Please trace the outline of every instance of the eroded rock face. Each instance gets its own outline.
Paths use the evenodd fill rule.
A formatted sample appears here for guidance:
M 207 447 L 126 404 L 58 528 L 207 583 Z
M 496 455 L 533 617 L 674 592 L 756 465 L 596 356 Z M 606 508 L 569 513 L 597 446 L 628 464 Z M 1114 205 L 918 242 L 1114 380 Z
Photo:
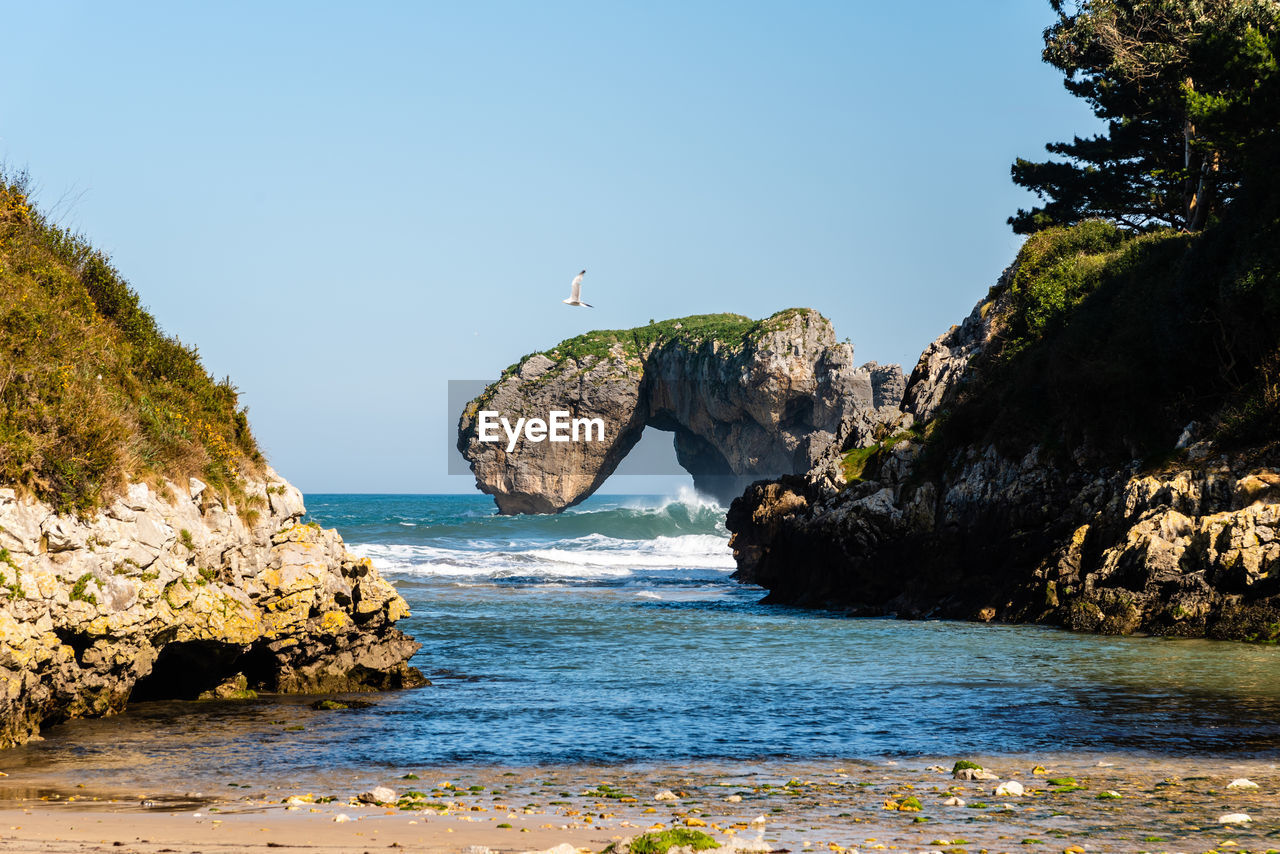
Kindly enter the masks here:
M 829 454 L 804 476 L 754 484 L 730 508 L 727 521 L 740 579 L 767 587 L 771 602 L 845 608 L 852 614 L 1042 622 L 1088 631 L 1271 640 L 1280 637 L 1280 461 L 1267 453 L 1218 454 L 1203 442 L 1187 446 L 1181 464 L 1149 473 L 1136 461 L 1126 466 L 1098 465 L 1087 448 L 1050 454 L 1038 446 L 1014 457 L 989 444 L 960 447 L 944 465 L 925 465 L 918 433 L 880 449 L 860 480 L 846 483 L 837 455 Z M 902 423 L 924 426 L 952 403 L 966 381 L 972 360 L 999 334 L 1009 272 L 967 319 L 926 349 L 904 393 Z
M 45 725 L 74 717 L 107 715 L 122 710 L 131 696 L 193 699 L 202 694 L 229 697 L 227 685 L 266 691 L 315 692 L 389 689 L 423 684 L 425 679 L 406 663 L 419 646 L 393 626 L 408 611 L 406 603 L 366 560 L 348 553 L 336 532 L 300 522 L 304 510 L 301 493 L 269 469 L 266 480 L 246 483 L 247 508 L 228 506 L 197 479 L 186 485 L 165 482 L 159 492 L 139 482 L 90 521 L 58 515 L 47 505 L 0 488 L 0 724 L 0 747 L 22 743 Z
M 458 447 L 470 463 L 481 491 L 493 495 L 502 513 L 553 513 L 584 500 L 612 473 L 648 427 L 673 432 L 678 462 L 693 475 L 696 488 L 727 503 L 754 479 L 807 471 L 828 449 L 869 438 L 886 413 L 896 417 L 903 380 L 899 366 L 854 366 L 852 346 L 837 341 L 829 321 L 810 310 L 787 310 L 757 324 L 750 333 L 731 339 L 679 334 L 641 345 L 630 345 L 623 332 L 603 355 L 529 356 L 467 407 L 460 421 Z M 606 427 L 604 441 L 520 442 L 509 452 L 505 435 L 497 442 L 480 442 L 478 423 L 480 411 L 496 411 L 513 423 L 520 417 L 546 419 L 552 410 L 568 411 L 572 418 L 602 418 Z
M 1158 475 L 1056 467 L 1037 451 L 1015 460 L 990 448 L 976 452 L 957 474 L 940 480 L 921 480 L 911 475 L 918 446 L 895 448 L 897 466 L 885 466 L 877 479 L 829 492 L 805 477 L 755 484 L 731 507 L 727 523 L 739 568 L 736 578 L 769 588 L 768 601 L 844 608 L 855 614 L 1042 622 L 1088 631 L 1271 640 L 1280 635 L 1280 502 L 1280 473 L 1274 463 L 1222 456 L 1195 468 L 1175 469 Z
M 953 399 L 963 381 L 972 360 L 983 352 L 999 329 L 999 322 L 1010 300 L 1009 286 L 1015 268 L 1006 269 L 987 297 L 979 302 L 961 324 L 953 327 L 926 347 L 907 381 L 901 397 L 903 411 L 912 415 L 916 422 L 923 423 L 933 418 Z

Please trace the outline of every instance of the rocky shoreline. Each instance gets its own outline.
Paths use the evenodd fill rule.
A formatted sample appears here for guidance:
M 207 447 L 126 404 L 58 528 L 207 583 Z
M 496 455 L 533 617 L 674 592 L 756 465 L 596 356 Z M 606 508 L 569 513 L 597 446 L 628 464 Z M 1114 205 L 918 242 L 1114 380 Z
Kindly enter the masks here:
M 91 519 L 57 513 L 49 504 L 0 488 L 0 598 L 0 748 L 36 738 L 41 728 L 70 718 L 109 715 L 123 710 L 130 699 L 244 698 L 258 691 L 315 693 L 394 689 L 425 684 L 420 672 L 406 664 L 419 645 L 393 626 L 408 613 L 407 604 L 367 560 L 348 553 L 338 533 L 302 521 L 305 511 L 301 493 L 267 467 L 264 478 L 241 481 L 241 496 L 218 495 L 200 481 L 135 483 Z
M 166 798 L 150 793 L 43 787 L 0 790 L 6 840 L 28 851 L 99 850 L 103 843 L 135 852 L 264 850 L 283 847 L 299 851 L 366 850 L 374 846 L 491 854 L 508 851 L 548 854 L 637 850 L 636 841 L 697 840 L 701 846 L 728 854 L 823 850 L 988 851 L 1045 850 L 1070 852 L 1270 851 L 1276 816 L 1274 800 L 1280 779 L 1272 762 L 1214 757 L 1150 758 L 1118 754 L 888 758 L 683 765 L 396 769 L 332 776 L 314 790 L 267 785 Z
M 847 443 L 842 454 L 835 449 L 806 474 L 754 484 L 732 504 L 727 520 L 740 580 L 769 588 L 768 602 L 839 608 L 854 614 L 1046 623 L 1078 630 L 1119 634 L 1135 633 L 1271 641 L 1280 637 L 1280 468 L 1266 449 L 1224 451 L 1198 438 L 1197 425 L 1188 425 L 1171 460 L 1157 467 L 1138 460 L 1109 465 L 1087 444 L 1066 450 L 1035 445 L 1012 454 L 991 442 L 951 448 L 941 460 L 929 441 L 934 427 L 981 371 L 981 356 L 1000 341 L 1010 298 L 1011 270 L 963 322 L 925 350 L 904 391 L 900 426 L 911 427 L 861 449 Z

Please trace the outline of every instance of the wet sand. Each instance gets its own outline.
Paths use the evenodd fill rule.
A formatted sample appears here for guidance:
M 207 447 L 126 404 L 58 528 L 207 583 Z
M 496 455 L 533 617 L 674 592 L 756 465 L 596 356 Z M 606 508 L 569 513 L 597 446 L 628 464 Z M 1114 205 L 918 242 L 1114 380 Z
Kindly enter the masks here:
M 912 851 L 1259 852 L 1280 849 L 1280 765 L 1266 760 L 1074 756 L 969 757 L 1000 776 L 1000 781 L 953 780 L 953 757 L 837 762 L 705 763 L 696 768 L 652 766 L 595 767 L 419 769 L 382 780 L 400 799 L 390 807 L 354 803 L 355 791 L 243 789 L 236 782 L 221 792 L 185 793 L 172 799 L 137 791 L 89 791 L 65 779 L 41 779 L 36 771 L 0 780 L 0 851 L 230 852 L 235 851 L 359 852 L 393 848 L 415 851 L 461 851 L 472 845 L 513 852 L 545 850 L 563 842 L 590 852 L 649 829 L 692 825 L 723 842 L 764 840 L 771 848 L 792 851 Z M 1000 783 L 1013 779 L 1026 788 L 1022 796 L 993 794 Z M 1221 825 L 1221 816 L 1244 813 L 1252 819 L 1244 825 Z M 1227 788 L 1237 778 L 1248 778 L 1257 788 Z M 964 806 L 943 804 L 958 796 Z

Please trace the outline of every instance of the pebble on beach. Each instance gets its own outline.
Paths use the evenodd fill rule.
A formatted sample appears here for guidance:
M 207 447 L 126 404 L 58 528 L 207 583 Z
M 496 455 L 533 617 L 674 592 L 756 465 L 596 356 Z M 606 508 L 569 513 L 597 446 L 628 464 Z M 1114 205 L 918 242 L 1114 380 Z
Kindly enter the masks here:
M 1226 788 L 1231 789 L 1255 789 L 1259 788 L 1257 784 L 1246 778 L 1238 778 L 1231 781 Z
M 1220 816 L 1217 820 L 1219 824 L 1244 824 L 1252 821 L 1251 817 L 1244 813 L 1231 813 Z
M 387 787 L 376 787 L 371 790 L 360 794 L 357 799 L 362 803 L 377 805 L 395 803 L 397 799 L 396 793 L 391 789 Z
M 994 781 L 999 779 L 998 775 L 981 768 L 963 768 L 956 771 L 953 775 L 955 779 L 969 781 Z
M 1016 781 L 1009 781 L 997 786 L 993 793 L 996 796 L 1008 796 L 1019 797 L 1023 795 L 1025 790 L 1022 784 Z

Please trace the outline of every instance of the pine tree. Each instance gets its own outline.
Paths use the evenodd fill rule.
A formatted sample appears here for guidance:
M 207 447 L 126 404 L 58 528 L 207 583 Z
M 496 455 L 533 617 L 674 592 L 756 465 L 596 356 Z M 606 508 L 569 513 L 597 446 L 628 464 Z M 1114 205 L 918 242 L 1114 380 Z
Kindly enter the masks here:
M 1019 158 L 1011 168 L 1014 182 L 1035 192 L 1045 204 L 1018 212 L 1008 220 L 1018 234 L 1092 218 L 1104 218 L 1134 230 L 1170 227 L 1196 232 L 1205 226 L 1211 215 L 1233 201 L 1257 157 L 1273 149 L 1277 126 L 1277 57 L 1280 53 L 1280 0 L 1061 0 L 1049 0 L 1059 19 L 1045 31 L 1044 60 L 1064 72 L 1067 91 L 1088 101 L 1096 115 L 1108 124 L 1106 133 L 1045 146 L 1057 158 L 1037 163 Z

